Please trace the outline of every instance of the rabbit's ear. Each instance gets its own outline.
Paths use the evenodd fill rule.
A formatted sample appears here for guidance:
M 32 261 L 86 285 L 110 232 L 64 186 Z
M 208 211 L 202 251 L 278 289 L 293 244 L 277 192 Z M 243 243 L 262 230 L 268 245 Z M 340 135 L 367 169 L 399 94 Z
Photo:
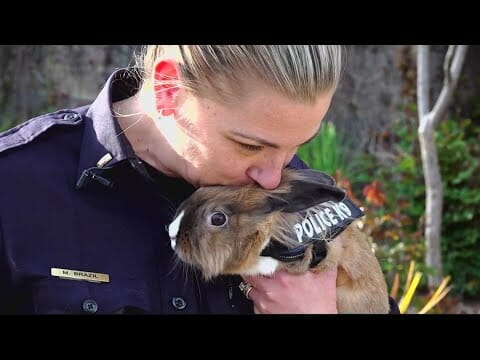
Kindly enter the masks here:
M 258 214 L 270 214 L 271 212 L 278 211 L 282 211 L 289 206 L 289 204 L 287 200 L 282 198 L 284 197 L 282 196 L 268 196 L 265 203 L 264 202 L 263 206 L 251 212 L 255 215 Z
M 303 170 L 298 173 L 300 175 L 290 182 L 291 188 L 289 192 L 284 194 L 275 194 L 275 197 L 269 197 L 267 201 L 267 206 L 272 210 L 278 210 L 290 213 L 301 211 L 324 202 L 329 201 L 341 202 L 346 196 L 345 191 L 334 186 L 335 182 L 333 178 L 326 174 L 313 170 Z
M 336 185 L 336 182 L 334 178 L 326 173 L 317 170 L 311 169 L 300 169 L 294 172 L 306 182 L 324 184 L 334 186 Z

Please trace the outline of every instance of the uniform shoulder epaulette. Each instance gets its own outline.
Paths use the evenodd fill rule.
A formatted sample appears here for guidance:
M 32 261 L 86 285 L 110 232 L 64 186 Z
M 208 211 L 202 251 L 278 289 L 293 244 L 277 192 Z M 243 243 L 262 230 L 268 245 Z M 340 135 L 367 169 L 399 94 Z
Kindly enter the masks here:
M 58 125 L 76 125 L 82 122 L 82 116 L 77 111 L 69 110 L 60 110 L 53 113 L 43 115 L 33 118 L 10 129 L 0 134 L 0 153 L 6 150 L 14 148 L 28 143 L 53 126 Z

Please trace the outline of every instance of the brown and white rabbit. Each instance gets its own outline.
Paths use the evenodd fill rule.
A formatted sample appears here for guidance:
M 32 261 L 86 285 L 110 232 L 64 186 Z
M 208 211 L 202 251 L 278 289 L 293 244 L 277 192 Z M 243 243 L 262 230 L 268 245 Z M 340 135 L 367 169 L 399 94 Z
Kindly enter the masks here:
M 285 169 L 279 186 L 274 190 L 266 190 L 256 185 L 238 186 L 211 186 L 199 188 L 178 207 L 174 220 L 168 227 L 172 248 L 181 260 L 199 270 L 206 280 L 225 274 L 259 274 L 270 275 L 281 268 L 296 273 L 308 271 L 323 271 L 334 266 L 338 266 L 337 287 L 337 308 L 340 313 L 389 313 L 389 303 L 386 283 L 380 266 L 364 234 L 351 222 L 364 214 L 345 195 L 344 191 L 336 187 L 334 179 L 328 175 L 318 171 Z

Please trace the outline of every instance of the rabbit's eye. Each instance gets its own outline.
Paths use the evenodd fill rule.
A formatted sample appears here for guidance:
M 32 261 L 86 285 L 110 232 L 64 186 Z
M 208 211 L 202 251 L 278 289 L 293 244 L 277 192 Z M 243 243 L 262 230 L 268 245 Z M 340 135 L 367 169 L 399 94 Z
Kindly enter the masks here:
M 220 212 L 216 212 L 211 215 L 210 220 L 211 224 L 215 226 L 221 226 L 225 225 L 227 221 L 227 217 L 224 213 Z

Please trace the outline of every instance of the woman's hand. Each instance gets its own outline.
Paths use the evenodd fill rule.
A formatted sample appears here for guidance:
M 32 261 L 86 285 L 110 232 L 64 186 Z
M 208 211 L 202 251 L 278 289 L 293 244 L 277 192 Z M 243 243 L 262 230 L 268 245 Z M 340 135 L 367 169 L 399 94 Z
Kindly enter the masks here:
M 248 296 L 254 303 L 254 312 L 259 314 L 338 314 L 336 302 L 336 287 L 337 269 L 334 268 L 330 270 L 322 272 L 307 272 L 303 274 L 292 274 L 285 271 L 280 271 L 276 273 L 271 277 L 263 276 L 243 276 L 244 280 L 254 287 L 249 291 Z

